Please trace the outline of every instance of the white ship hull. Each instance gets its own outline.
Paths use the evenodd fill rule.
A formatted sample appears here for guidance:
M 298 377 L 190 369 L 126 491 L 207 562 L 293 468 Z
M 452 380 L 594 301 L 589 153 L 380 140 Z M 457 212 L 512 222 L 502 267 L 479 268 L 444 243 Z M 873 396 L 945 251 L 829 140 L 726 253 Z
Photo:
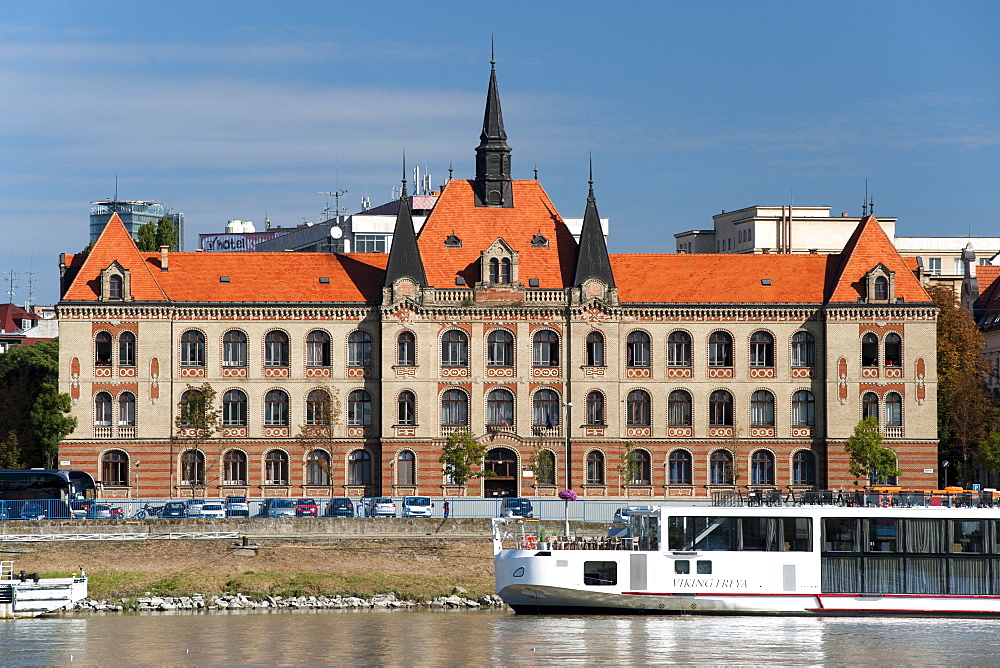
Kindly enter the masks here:
M 75 603 L 87 597 L 87 578 L 82 576 L 66 578 L 41 578 L 37 583 L 33 580 L 5 579 L 0 580 L 0 619 L 34 617 L 55 612 L 72 609 Z

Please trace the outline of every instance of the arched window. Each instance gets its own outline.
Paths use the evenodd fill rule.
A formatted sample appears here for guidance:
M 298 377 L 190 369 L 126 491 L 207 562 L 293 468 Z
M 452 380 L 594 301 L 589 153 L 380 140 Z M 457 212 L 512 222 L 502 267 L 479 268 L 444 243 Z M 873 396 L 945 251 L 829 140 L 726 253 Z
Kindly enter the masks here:
M 774 475 L 774 458 L 772 452 L 765 450 L 758 450 L 751 456 L 751 484 L 758 485 L 773 485 L 775 480 Z
M 119 395 L 118 402 L 118 425 L 133 427 L 136 425 L 136 402 L 135 395 L 130 392 L 124 392 Z
M 878 422 L 879 418 L 879 400 L 877 395 L 873 392 L 866 392 L 862 398 L 862 419 L 873 418 Z
M 533 337 L 533 354 L 532 363 L 534 367 L 555 366 L 559 366 L 558 339 L 557 334 L 550 330 L 540 330 L 535 333 Z
M 751 425 L 755 426 L 770 427 L 775 425 L 774 416 L 774 397 L 770 392 L 763 390 L 757 390 L 751 396 Z
M 415 485 L 415 457 L 413 451 L 405 450 L 400 452 L 397 458 L 397 485 L 411 486 Z
M 179 416 L 180 426 L 185 427 L 195 427 L 199 425 L 204 417 L 206 407 L 203 395 L 198 389 L 187 390 L 182 393 L 179 408 Z
M 307 335 L 306 348 L 306 365 L 310 367 L 325 367 L 330 366 L 331 358 L 331 339 L 327 332 L 320 330 L 313 330 Z
M 442 337 L 441 350 L 441 362 L 442 366 L 468 366 L 468 338 L 465 332 L 453 329 L 446 331 Z
M 129 460 L 128 456 L 125 452 L 118 450 L 111 450 L 103 455 L 101 460 L 102 468 L 102 481 L 105 486 L 129 486 Z
M 330 455 L 325 450 L 315 449 L 308 454 L 307 461 L 307 484 L 312 485 L 327 486 L 331 484 L 331 462 Z
M 332 408 L 330 395 L 325 390 L 311 390 L 307 396 L 306 405 L 306 425 L 325 425 L 329 423 L 331 408 Z
M 370 485 L 372 480 L 371 461 L 371 455 L 365 450 L 356 450 L 350 453 L 348 460 L 348 484 L 355 485 Z
M 112 353 L 112 338 L 110 333 L 101 330 L 95 337 L 95 365 L 100 366 L 107 366 L 111 365 Z
M 889 427 L 901 427 L 903 424 L 902 407 L 902 399 L 900 394 L 896 392 L 888 392 L 885 397 L 885 424 Z
M 363 367 L 368 367 L 372 365 L 372 340 L 371 335 L 364 331 L 358 330 L 351 333 L 348 338 L 348 366 Z
M 538 466 L 535 472 L 536 483 L 542 485 L 555 485 L 555 454 L 550 450 L 544 449 L 539 451 L 538 456 Z
M 124 282 L 122 276 L 116 274 L 109 276 L 109 290 L 108 299 L 119 300 L 123 299 L 124 294 L 124 290 L 123 286 Z
M 651 480 L 651 461 L 649 453 L 644 450 L 634 450 L 630 455 L 628 465 L 629 483 L 633 485 L 649 485 Z
M 795 453 L 793 457 L 793 485 L 816 485 L 816 472 L 815 455 L 810 451 L 802 450 Z
M 605 426 L 605 398 L 602 392 L 596 391 L 591 391 L 587 397 L 587 425 Z
M 732 396 L 728 391 L 722 390 L 717 390 L 712 393 L 710 397 L 710 409 L 709 422 L 710 426 L 733 426 L 733 415 Z
M 716 367 L 733 367 L 732 346 L 732 338 L 727 332 L 717 331 L 711 334 L 709 338 L 708 359 L 709 366 Z
M 559 424 L 560 420 L 560 403 L 558 394 L 554 390 L 548 389 L 541 389 L 536 392 L 533 398 L 532 412 L 533 416 L 533 426 L 551 429 Z
M 668 459 L 669 471 L 669 484 L 674 485 L 688 485 L 692 484 L 692 458 L 690 453 L 685 450 L 676 450 L 671 452 Z
M 230 330 L 225 333 L 223 337 L 223 358 L 222 365 L 228 367 L 247 367 L 247 338 L 244 332 L 237 330 Z
M 289 422 L 289 399 L 287 393 L 281 390 L 270 390 L 265 396 L 265 407 L 264 424 L 268 426 L 288 426 Z
M 889 296 L 888 288 L 889 284 L 887 278 L 883 276 L 875 277 L 874 286 L 874 300 L 888 300 Z
M 600 451 L 592 450 L 587 454 L 587 483 L 593 485 L 601 485 L 605 484 L 605 478 L 604 455 Z
M 181 454 L 181 485 L 205 485 L 205 463 L 204 454 L 199 450 L 187 450 Z
M 278 366 L 280 367 L 289 366 L 289 343 L 288 336 L 282 331 L 276 330 L 272 330 L 265 335 L 265 343 L 264 366 Z
M 710 458 L 710 484 L 715 485 L 732 485 L 734 480 L 733 461 L 732 455 L 729 451 L 720 449 L 713 452 Z
M 599 332 L 593 331 L 588 334 L 586 341 L 586 365 L 591 366 L 605 366 L 604 345 L 604 336 Z
M 244 452 L 237 450 L 229 450 L 224 454 L 223 461 L 223 485 L 247 485 L 247 458 Z
M 205 341 L 204 336 L 200 331 L 194 330 L 187 330 L 181 336 L 181 366 L 190 366 L 201 367 L 205 366 Z
M 505 330 L 495 330 L 490 332 L 487 338 L 487 365 L 492 366 L 496 366 L 509 367 L 514 365 L 514 338 L 512 334 Z
M 236 389 L 226 391 L 223 397 L 223 407 L 222 424 L 225 426 L 247 426 L 247 397 L 243 391 Z
M 511 283 L 511 260 L 508 258 L 502 258 L 500 264 L 500 283 Z
M 288 466 L 288 456 L 283 450 L 271 450 L 265 454 L 265 484 L 274 485 L 285 485 L 289 484 Z
M 792 426 L 815 426 L 815 399 L 813 393 L 807 390 L 801 390 L 794 393 L 792 399 Z
M 348 401 L 348 407 L 347 424 L 355 426 L 371 426 L 372 422 L 372 404 L 370 394 L 364 390 L 354 390 L 349 394 Z
M 489 261 L 489 283 L 500 283 L 500 264 L 498 258 L 491 258 Z
M 879 365 L 878 352 L 878 337 L 873 333 L 869 332 L 863 335 L 861 342 L 862 367 L 875 367 Z
M 687 332 L 681 331 L 675 331 L 670 333 L 668 339 L 667 360 L 668 366 L 677 367 L 691 367 L 691 337 Z
M 650 396 L 645 390 L 638 389 L 632 391 L 627 395 L 626 406 L 626 419 L 627 425 L 634 426 L 651 426 Z
M 463 391 L 456 389 L 450 389 L 445 391 L 442 396 L 441 411 L 441 422 L 442 426 L 468 426 L 468 397 Z
M 634 331 L 628 334 L 626 342 L 626 366 L 631 367 L 650 367 L 650 339 L 649 335 L 642 331 Z
M 890 333 L 885 336 L 884 342 L 885 354 L 885 367 L 900 367 L 902 364 L 902 350 L 901 337 L 895 333 Z
M 681 390 L 675 390 L 668 396 L 668 425 L 676 427 L 692 426 L 692 400 L 691 396 L 687 391 Z
M 774 343 L 773 336 L 767 332 L 759 331 L 752 334 L 750 340 L 750 367 L 774 367 Z
M 399 366 L 415 366 L 415 336 L 412 332 L 404 331 L 399 334 L 397 338 L 397 359 L 396 364 Z
M 110 393 L 102 391 L 95 395 L 94 401 L 95 411 L 95 418 L 94 422 L 95 426 L 111 426 L 112 422 L 112 398 Z
M 400 392 L 397 398 L 397 425 L 412 425 L 416 424 L 415 417 L 415 396 L 413 392 L 407 390 Z
M 510 429 L 514 422 L 514 396 L 508 389 L 495 389 L 490 391 L 487 397 L 487 426 L 497 429 Z
M 804 331 L 799 331 L 792 336 L 791 343 L 791 367 L 806 367 L 811 368 L 815 366 L 815 341 L 813 336 L 810 332 Z
M 130 331 L 123 331 L 119 336 L 119 347 L 118 364 L 121 366 L 127 366 L 131 367 L 136 365 L 136 338 L 134 333 Z

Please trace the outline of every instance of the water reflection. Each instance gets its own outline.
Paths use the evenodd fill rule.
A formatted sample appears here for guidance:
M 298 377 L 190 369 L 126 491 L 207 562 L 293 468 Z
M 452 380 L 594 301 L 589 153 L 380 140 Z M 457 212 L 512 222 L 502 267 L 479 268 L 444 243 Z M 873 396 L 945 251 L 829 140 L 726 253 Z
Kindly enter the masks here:
M 77 664 L 258 664 L 281 665 L 325 664 L 398 665 L 502 665 L 598 663 L 880 664 L 979 663 L 994 663 L 1000 650 L 1000 620 L 714 617 L 533 617 L 491 612 L 420 611 L 349 611 L 134 615 L 115 615 L 0 622 L 0 663 L 6 665 Z

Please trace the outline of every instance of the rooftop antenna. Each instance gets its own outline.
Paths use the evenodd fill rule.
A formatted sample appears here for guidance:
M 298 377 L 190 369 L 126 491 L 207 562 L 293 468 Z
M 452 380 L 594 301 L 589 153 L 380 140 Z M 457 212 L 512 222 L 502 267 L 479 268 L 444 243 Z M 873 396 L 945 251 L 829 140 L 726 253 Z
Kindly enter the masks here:
M 407 183 L 406 169 L 405 154 L 405 149 L 403 149 L 402 154 L 402 177 L 401 181 L 402 182 L 400 199 L 405 198 L 407 195 L 406 187 Z
M 362 211 L 368 211 L 371 207 L 371 203 L 370 198 L 367 192 L 367 188 L 366 187 L 364 196 L 362 198 Z
M 115 178 L 115 191 L 113 200 L 112 205 L 112 213 L 117 212 L 118 208 L 118 176 L 116 173 Z
M 32 271 L 33 259 L 33 253 L 29 258 L 29 269 L 26 273 L 28 277 L 28 300 L 25 306 L 25 310 L 30 310 L 29 305 L 34 305 L 34 276 L 37 272 Z
M 19 287 L 18 286 L 15 279 L 17 273 L 12 269 L 9 270 L 8 284 L 8 288 L 7 293 L 9 297 L 9 303 L 11 304 L 15 303 L 13 299 L 16 293 L 15 288 Z

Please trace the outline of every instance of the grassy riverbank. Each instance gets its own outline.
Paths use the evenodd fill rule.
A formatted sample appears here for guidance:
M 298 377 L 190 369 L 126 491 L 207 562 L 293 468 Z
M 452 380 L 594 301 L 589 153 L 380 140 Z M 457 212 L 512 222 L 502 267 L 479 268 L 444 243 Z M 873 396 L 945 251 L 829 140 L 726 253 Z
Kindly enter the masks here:
M 239 593 L 255 598 L 270 596 L 351 595 L 363 597 L 392 592 L 402 599 L 422 601 L 450 593 L 459 585 L 473 597 L 494 593 L 492 546 L 487 538 L 262 538 L 252 540 L 258 547 L 256 554 L 242 554 L 233 540 L 81 541 L 50 543 L 0 543 L 0 560 L 14 560 L 15 571 L 37 572 L 44 576 L 66 575 L 85 567 L 88 575 L 90 598 L 127 599 L 149 593 L 179 597 L 199 593 L 206 596 Z

